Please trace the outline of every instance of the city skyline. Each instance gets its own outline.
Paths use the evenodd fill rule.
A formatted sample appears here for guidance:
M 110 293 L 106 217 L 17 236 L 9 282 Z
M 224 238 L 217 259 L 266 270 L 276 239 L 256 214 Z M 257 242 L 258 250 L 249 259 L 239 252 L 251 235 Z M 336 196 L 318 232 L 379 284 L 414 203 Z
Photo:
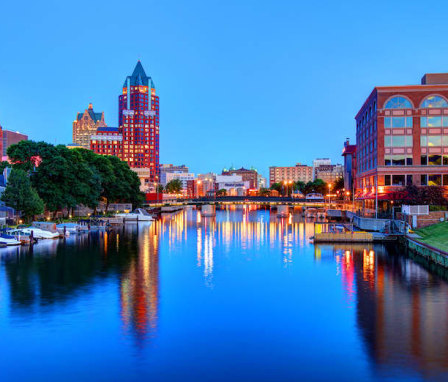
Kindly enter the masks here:
M 0 63 L 2 77 L 0 123 L 5 129 L 24 132 L 32 139 L 61 144 L 70 144 L 72 119 L 91 102 L 97 110 L 104 111 L 107 126 L 117 126 L 116 99 L 123 77 L 139 58 L 156 81 L 158 93 L 163 97 L 160 141 L 161 163 L 187 164 L 195 173 L 220 172 L 223 167 L 255 167 L 266 177 L 270 166 L 292 166 L 298 162 L 309 164 L 317 157 L 328 157 L 341 164 L 341 146 L 347 136 L 354 142 L 354 116 L 373 86 L 414 84 L 423 72 L 447 72 L 444 53 L 446 28 L 441 11 L 437 15 L 412 1 L 391 3 L 380 2 L 376 8 L 366 8 L 354 2 L 336 5 L 328 2 L 322 7 L 287 2 L 271 7 L 272 2 L 263 2 L 259 8 L 253 3 L 228 2 L 226 6 L 214 5 L 203 7 L 201 3 L 178 4 L 174 7 L 153 3 L 141 3 L 141 13 L 151 14 L 151 34 L 143 24 L 136 26 L 131 39 L 120 29 L 121 9 L 116 2 L 105 8 L 100 1 L 92 7 L 105 13 L 100 25 L 83 25 L 82 30 L 77 29 L 79 14 L 69 5 L 56 7 L 44 2 L 39 20 L 34 19 L 34 4 L 22 11 L 20 20 L 8 20 L 1 26 L 4 51 L 9 53 Z M 385 41 L 395 41 L 391 36 L 400 36 L 400 50 Z M 15 14 L 17 5 L 7 3 L 5 12 Z M 409 22 L 418 12 L 419 24 Z M 16 32 L 26 23 L 26 34 Z M 60 47 L 57 52 L 47 48 L 54 44 Z M 419 46 L 420 53 L 415 55 L 415 46 Z M 76 7 L 88 6 L 82 2 Z M 339 18 L 332 17 L 336 10 Z

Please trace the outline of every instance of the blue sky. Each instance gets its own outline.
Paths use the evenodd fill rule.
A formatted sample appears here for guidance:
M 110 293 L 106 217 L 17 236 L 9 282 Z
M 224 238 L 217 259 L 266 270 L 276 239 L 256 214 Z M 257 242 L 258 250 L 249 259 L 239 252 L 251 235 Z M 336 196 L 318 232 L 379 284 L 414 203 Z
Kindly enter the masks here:
M 227 166 L 255 166 L 266 175 L 270 165 L 293 165 L 297 162 L 310 163 L 315 157 L 328 157 L 341 162 L 340 153 L 345 137 L 354 138 L 354 116 L 374 85 L 417 84 L 424 72 L 448 72 L 447 5 L 440 1 L 435 8 L 422 1 L 348 1 L 344 2 L 326 1 L 190 1 L 49 1 L 33 2 L 29 1 L 2 3 L 2 22 L 0 26 L 0 123 L 4 128 L 24 132 L 32 139 L 58 143 L 70 143 L 73 123 L 77 111 L 83 111 L 91 101 L 96 111 L 105 111 L 107 125 L 117 126 L 118 99 L 123 81 L 140 58 L 147 73 L 153 77 L 160 99 L 161 163 L 187 164 L 195 172 L 218 171 Z

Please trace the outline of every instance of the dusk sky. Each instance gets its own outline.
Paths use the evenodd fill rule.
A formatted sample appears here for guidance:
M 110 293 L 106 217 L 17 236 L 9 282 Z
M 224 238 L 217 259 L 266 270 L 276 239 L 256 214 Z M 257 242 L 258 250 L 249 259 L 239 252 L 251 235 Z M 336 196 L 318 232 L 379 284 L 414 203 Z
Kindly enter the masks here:
M 83 111 L 91 101 L 96 112 L 104 111 L 107 125 L 117 127 L 118 99 L 125 77 L 131 74 L 138 59 L 155 82 L 160 101 L 160 163 L 187 164 L 193 172 L 219 171 L 224 167 L 256 167 L 266 176 L 270 165 L 293 165 L 298 162 L 310 164 L 315 157 L 329 157 L 335 162 L 342 162 L 341 149 L 346 137 L 355 138 L 354 116 L 374 86 L 417 84 L 425 72 L 448 72 L 447 5 L 440 1 L 434 8 L 421 1 L 336 2 L 332 1 L 149 1 L 132 2 L 114 1 L 82 1 L 3 2 L 0 29 L 0 123 L 4 129 L 16 130 L 28 134 L 30 139 L 65 144 L 72 142 L 72 123 L 78 111 Z

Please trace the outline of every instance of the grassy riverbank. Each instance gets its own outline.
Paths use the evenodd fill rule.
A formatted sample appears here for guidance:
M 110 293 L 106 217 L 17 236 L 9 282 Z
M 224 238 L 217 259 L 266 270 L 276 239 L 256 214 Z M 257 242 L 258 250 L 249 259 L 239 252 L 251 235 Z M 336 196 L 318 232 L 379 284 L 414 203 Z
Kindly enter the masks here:
M 423 228 L 419 229 L 415 231 L 421 238 L 419 240 L 429 245 L 444 251 L 448 253 L 448 222 L 442 222 L 437 224 L 436 224 Z

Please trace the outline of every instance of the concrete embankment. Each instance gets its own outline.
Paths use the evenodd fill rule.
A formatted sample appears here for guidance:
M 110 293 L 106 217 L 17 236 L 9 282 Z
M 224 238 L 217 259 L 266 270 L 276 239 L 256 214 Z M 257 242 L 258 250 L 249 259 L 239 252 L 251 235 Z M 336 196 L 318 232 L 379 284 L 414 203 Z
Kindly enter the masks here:
M 426 244 L 419 241 L 415 238 L 407 237 L 404 239 L 404 243 L 409 250 L 414 253 L 434 263 L 442 266 L 448 269 L 448 253 Z

